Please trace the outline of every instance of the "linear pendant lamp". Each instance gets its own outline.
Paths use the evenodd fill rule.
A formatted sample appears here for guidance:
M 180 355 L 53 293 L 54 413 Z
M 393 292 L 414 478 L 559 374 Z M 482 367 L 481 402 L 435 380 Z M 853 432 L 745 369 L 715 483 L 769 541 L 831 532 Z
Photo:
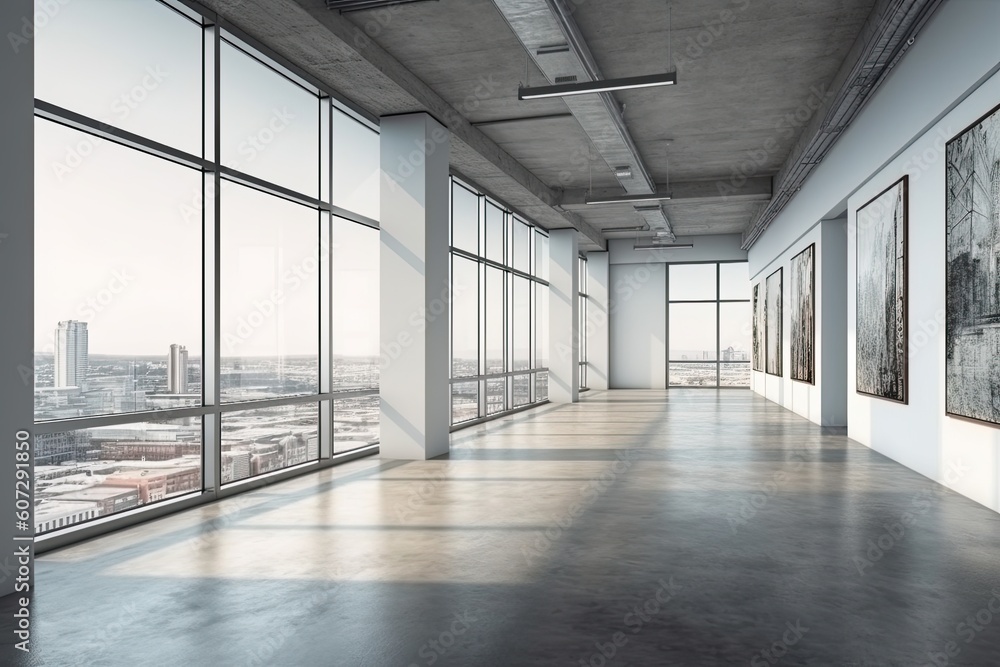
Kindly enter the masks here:
M 645 250 L 664 249 L 668 250 L 675 249 L 691 249 L 695 246 L 691 243 L 669 244 L 642 242 L 636 242 L 632 248 L 636 250 Z
M 518 100 L 527 100 L 590 94 L 623 90 L 674 85 L 678 82 L 676 71 L 658 74 L 593 81 L 555 84 L 557 85 L 533 87 L 518 87 Z
M 659 202 L 672 199 L 669 194 L 662 193 L 660 194 L 655 193 L 651 194 L 643 194 L 602 197 L 584 200 L 587 205 L 606 205 L 628 203 Z

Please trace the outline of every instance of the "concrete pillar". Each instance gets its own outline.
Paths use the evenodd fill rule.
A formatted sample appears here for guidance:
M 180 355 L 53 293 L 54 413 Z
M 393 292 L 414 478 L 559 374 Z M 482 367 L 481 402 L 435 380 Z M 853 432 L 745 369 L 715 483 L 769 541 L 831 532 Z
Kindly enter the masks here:
M 381 317 L 381 456 L 389 458 L 421 460 L 449 453 L 450 405 L 449 366 L 449 131 L 426 112 L 385 117 L 381 121 L 380 136 L 382 180 L 381 191 L 380 309 Z
M 555 403 L 568 403 L 577 402 L 579 398 L 578 375 L 579 351 L 578 347 L 579 289 L 578 261 L 579 257 L 578 231 L 570 229 L 550 230 L 549 250 L 550 260 L 549 282 L 550 290 L 549 302 L 550 316 L 549 336 L 550 342 L 549 367 L 549 401 Z
M 825 426 L 846 426 L 848 397 L 847 374 L 847 363 L 848 331 L 847 327 L 848 279 L 848 250 L 846 218 L 821 221 L 821 240 L 817 259 L 817 318 L 816 345 L 820 353 L 817 366 L 817 383 L 821 389 L 821 424 Z
M 587 333 L 588 341 L 588 384 L 592 390 L 607 390 L 609 386 L 610 369 L 609 364 L 609 323 L 610 319 L 609 308 L 609 252 L 591 252 L 587 254 L 589 279 L 587 287 L 588 293 L 588 307 L 587 311 L 588 329 Z
M 27 518 L 28 530 L 18 530 L 15 524 L 16 453 L 29 443 L 33 450 L 33 312 L 34 240 L 33 236 L 34 190 L 32 165 L 34 161 L 33 108 L 33 33 L 24 27 L 35 13 L 31 0 L 8 0 L 0 4 L 0 30 L 12 39 L 0 56 L 0 79 L 3 83 L 5 102 L 0 107 L 0 143 L 4 148 L 3 160 L 6 166 L 0 179 L 0 202 L 4 202 L 0 227 L 0 308 L 4 321 L 0 335 L 0 423 L 2 443 L 0 450 L 0 538 L 4 544 L 0 562 L 9 562 L 16 572 L 18 562 L 13 550 L 31 543 L 14 541 L 33 534 L 33 515 Z M 15 575 L 0 575 L 0 596 L 15 592 Z M 29 455 L 25 469 L 32 473 L 32 463 Z M 27 512 L 32 515 L 29 501 Z M 25 592 L 18 597 L 29 597 Z

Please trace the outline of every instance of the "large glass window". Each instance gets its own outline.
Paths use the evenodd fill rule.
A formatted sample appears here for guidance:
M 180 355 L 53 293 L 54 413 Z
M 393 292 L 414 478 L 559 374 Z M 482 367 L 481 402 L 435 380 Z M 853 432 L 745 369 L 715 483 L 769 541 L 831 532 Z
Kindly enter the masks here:
M 189 494 L 219 498 L 220 486 L 302 465 L 307 471 L 339 454 L 379 442 L 378 134 L 373 125 L 335 106 L 331 96 L 243 41 L 208 22 L 186 4 L 155 0 L 91 0 L 65 5 L 36 40 L 36 120 L 35 433 L 36 531 L 42 534 Z M 220 52 L 218 80 L 213 56 Z
M 750 329 L 749 276 L 746 262 L 674 264 L 669 266 L 668 349 L 669 359 L 668 378 L 669 386 L 696 387 L 748 387 L 750 382 Z
M 221 391 L 223 401 L 239 401 L 318 392 L 319 322 L 318 308 L 320 276 L 319 217 L 316 210 L 241 186 L 233 184 L 223 194 L 221 205 Z
M 548 235 L 473 189 L 452 179 L 452 284 L 451 331 L 452 425 L 504 414 L 514 409 L 547 400 L 547 364 L 548 286 L 542 275 L 548 264 Z

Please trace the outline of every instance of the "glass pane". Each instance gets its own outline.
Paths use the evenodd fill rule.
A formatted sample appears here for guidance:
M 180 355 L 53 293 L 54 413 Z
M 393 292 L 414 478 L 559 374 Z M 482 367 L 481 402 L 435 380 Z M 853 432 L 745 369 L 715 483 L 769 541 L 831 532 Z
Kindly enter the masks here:
M 501 373 L 505 372 L 504 357 L 504 272 L 499 269 L 486 267 L 486 308 L 485 331 L 486 341 L 485 358 L 485 370 L 487 374 Z
M 587 362 L 587 297 L 582 295 L 578 297 L 579 302 L 578 311 L 578 353 L 580 362 Z
M 688 264 L 670 265 L 669 270 L 670 300 L 688 301 L 693 300 L 717 300 L 716 279 L 716 263 L 710 264 Z
M 337 399 L 333 401 L 334 413 L 334 453 L 340 453 L 377 443 L 380 436 L 380 397 L 376 395 L 363 396 Z
M 531 227 L 515 218 L 512 224 L 512 259 L 511 266 L 515 269 L 524 272 L 530 272 L 531 268 L 530 241 Z
M 518 407 L 529 404 L 531 401 L 530 393 L 531 389 L 531 374 L 525 374 L 523 375 L 516 375 L 512 377 L 513 391 L 513 407 Z
M 746 363 L 722 363 L 720 366 L 720 386 L 725 387 L 750 387 L 751 372 L 750 364 Z
M 379 134 L 368 127 L 336 108 L 333 112 L 333 204 L 375 220 L 380 217 L 380 181 L 381 175 Z
M 547 281 L 549 277 L 549 240 L 548 236 L 536 230 L 535 235 L 535 271 L 534 275 L 539 278 Z
M 717 365 L 713 363 L 669 363 L 669 386 L 702 387 L 717 387 Z
M 751 295 L 749 276 L 748 263 L 741 262 L 739 263 L 723 263 L 719 264 L 720 300 L 749 300 Z
M 201 214 L 187 220 L 179 208 L 202 189 L 200 173 L 110 142 L 68 176 L 51 168 L 71 147 L 85 144 L 91 136 L 45 120 L 35 119 L 35 272 L 34 276 L 35 414 L 38 420 L 199 405 L 201 401 L 202 277 Z M 175 352 L 178 382 L 170 384 L 169 363 L 172 346 Z
M 478 325 L 479 321 L 478 286 L 478 264 L 474 261 L 453 255 L 452 280 L 452 350 L 453 358 L 452 377 L 464 377 L 479 375 Z
M 548 372 L 540 372 L 535 375 L 535 385 L 536 389 L 535 393 L 536 399 L 535 397 L 536 402 L 548 400 Z
M 531 307 L 530 300 L 531 280 L 514 275 L 513 280 L 512 315 L 512 362 L 511 369 L 515 371 L 530 369 L 530 345 Z
M 476 380 L 469 382 L 460 382 L 452 384 L 452 424 L 456 424 L 478 418 L 479 384 Z
M 220 386 L 223 401 L 238 401 L 318 392 L 319 219 L 317 211 L 238 185 L 230 184 L 223 194 L 221 204 L 221 369 Z
M 535 321 L 536 329 L 536 347 L 535 368 L 547 368 L 548 364 L 549 346 L 549 286 L 535 283 L 536 301 L 536 317 Z
M 202 431 L 200 418 L 99 427 L 36 436 L 34 473 L 35 497 L 34 517 L 36 532 L 43 533 L 200 490 L 202 486 Z
M 486 247 L 485 252 L 487 258 L 498 263 L 504 263 L 504 258 L 505 218 L 503 210 L 488 201 L 486 204 Z
M 486 401 L 486 414 L 491 415 L 503 412 L 506 408 L 506 378 L 493 378 L 486 381 L 487 392 Z
M 221 46 L 220 125 L 221 157 L 223 165 L 317 198 L 319 187 L 319 101 L 317 97 L 225 41 Z
M 318 459 L 318 404 L 305 403 L 301 404 L 226 413 L 222 415 L 221 450 L 221 466 L 222 482 L 226 483 L 279 470 Z
M 195 155 L 202 155 L 202 28 L 154 0 L 90 0 L 86 2 L 36 1 L 35 54 L 35 96 L 43 100 Z M 82 157 L 89 161 L 114 145 L 97 139 L 88 139 L 73 151 L 61 155 L 52 168 L 75 170 L 75 160 Z M 33 48 L 30 44 L 19 45 L 11 41 L 14 51 Z
M 452 220 L 452 246 L 479 255 L 479 197 L 457 183 L 453 183 Z
M 333 368 L 332 391 L 378 388 L 380 364 L 379 261 L 380 245 L 379 230 L 340 218 L 333 217 Z
M 678 361 L 687 360 L 717 360 L 717 349 L 716 304 L 699 304 L 669 304 L 669 359 Z
M 749 302 L 744 303 L 723 303 L 719 305 L 720 329 L 720 354 L 719 359 L 723 361 L 750 361 L 750 356 L 752 329 L 752 308 Z

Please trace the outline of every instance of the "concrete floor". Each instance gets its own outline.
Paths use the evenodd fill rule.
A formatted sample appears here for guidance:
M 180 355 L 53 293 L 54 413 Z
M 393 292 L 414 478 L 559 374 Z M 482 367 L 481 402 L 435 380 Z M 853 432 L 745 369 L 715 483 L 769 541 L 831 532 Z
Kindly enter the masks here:
M 545 407 L 455 434 L 451 458 L 424 462 L 361 460 L 43 556 L 37 563 L 36 650 L 29 664 L 198 666 L 259 665 L 747 665 L 1000 665 L 1000 602 L 1000 526 L 1000 516 L 866 449 L 745 391 L 589 392 L 578 405 Z

